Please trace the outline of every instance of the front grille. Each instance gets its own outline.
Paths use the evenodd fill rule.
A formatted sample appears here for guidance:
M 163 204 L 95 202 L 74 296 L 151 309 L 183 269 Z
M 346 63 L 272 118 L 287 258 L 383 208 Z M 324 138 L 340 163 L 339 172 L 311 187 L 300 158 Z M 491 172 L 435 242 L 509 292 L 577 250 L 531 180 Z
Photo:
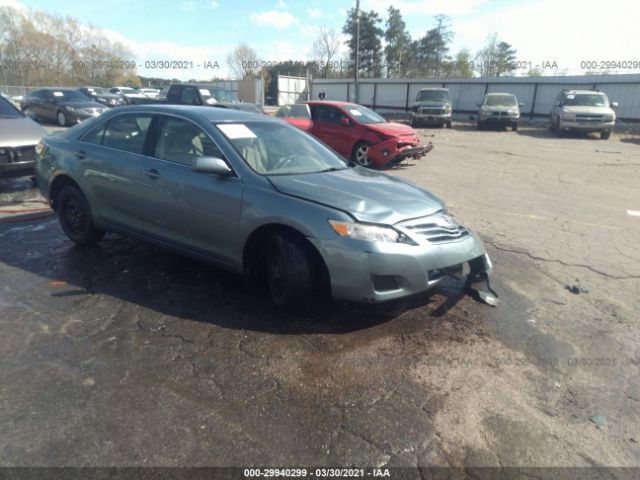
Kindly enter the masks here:
M 401 223 L 400 226 L 405 229 L 413 236 L 427 241 L 431 243 L 445 243 L 460 240 L 470 235 L 470 233 L 464 226 L 460 225 L 448 215 L 443 214 L 439 214 L 430 217 L 426 217 Z
M 578 114 L 575 119 L 579 122 L 590 122 L 599 123 L 603 121 L 603 116 L 601 115 L 592 115 Z
M 419 114 L 431 115 L 440 115 L 444 113 L 444 109 L 440 108 L 420 108 Z
M 35 146 L 27 146 L 25 147 L 0 147 L 0 163 L 14 163 L 31 162 L 35 161 Z

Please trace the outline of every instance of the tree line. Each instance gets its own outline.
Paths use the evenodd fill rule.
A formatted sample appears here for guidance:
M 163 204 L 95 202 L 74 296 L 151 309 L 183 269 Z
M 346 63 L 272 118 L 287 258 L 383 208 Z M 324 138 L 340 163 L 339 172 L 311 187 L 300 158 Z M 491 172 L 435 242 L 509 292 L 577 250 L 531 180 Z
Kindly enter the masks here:
M 0 84 L 9 85 L 41 86 L 50 85 L 69 86 L 86 85 L 99 86 L 128 85 L 135 86 L 139 85 L 132 52 L 120 43 L 109 40 L 97 27 L 83 24 L 73 18 L 47 13 L 34 9 L 29 9 L 25 12 L 11 7 L 0 7 Z

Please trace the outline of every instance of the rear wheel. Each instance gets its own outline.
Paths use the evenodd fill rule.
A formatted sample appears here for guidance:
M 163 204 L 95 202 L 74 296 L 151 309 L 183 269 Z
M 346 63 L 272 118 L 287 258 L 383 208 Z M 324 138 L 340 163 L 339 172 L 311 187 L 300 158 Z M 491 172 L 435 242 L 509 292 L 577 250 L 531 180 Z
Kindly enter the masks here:
M 87 245 L 92 244 L 104 238 L 105 232 L 96 228 L 93 223 L 90 205 L 80 190 L 76 186 L 69 185 L 60 192 L 56 201 L 59 221 L 64 232 L 74 243 L 81 245 Z
M 605 131 L 601 131 L 600 134 L 601 139 L 605 140 L 610 138 L 611 132 L 612 134 L 611 130 L 603 130 Z
M 266 248 L 267 278 L 269 289 L 273 303 L 279 308 L 288 309 L 298 307 L 311 297 L 314 277 L 312 260 L 302 241 L 290 235 L 279 233 L 274 233 L 267 238 Z
M 446 127 L 450 129 L 451 129 L 451 125 L 452 125 L 450 121 L 446 123 Z
M 369 152 L 371 145 L 371 143 L 364 141 L 359 143 L 354 147 L 352 155 L 352 160 L 356 163 L 362 166 L 367 167 L 372 167 L 372 161 L 369 156 Z

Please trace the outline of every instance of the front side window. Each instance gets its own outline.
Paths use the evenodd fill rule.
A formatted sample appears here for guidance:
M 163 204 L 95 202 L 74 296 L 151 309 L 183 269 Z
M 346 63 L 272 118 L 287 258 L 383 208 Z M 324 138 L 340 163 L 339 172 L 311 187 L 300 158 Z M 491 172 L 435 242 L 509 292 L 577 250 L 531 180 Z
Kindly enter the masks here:
M 151 115 L 145 114 L 130 114 L 126 115 L 119 115 L 110 119 L 103 135 L 102 144 L 103 146 L 137 154 L 143 154 L 145 140 L 151 121 Z
M 82 142 L 90 143 L 98 145 L 102 145 L 105 131 L 106 130 L 107 122 L 104 122 L 91 130 L 84 135 L 81 139 Z
M 339 124 L 341 118 L 345 116 L 340 110 L 334 107 L 326 105 L 323 105 L 315 107 L 315 121 L 322 123 L 328 123 Z
M 215 125 L 229 141 L 242 158 L 255 172 L 265 175 L 284 175 L 317 173 L 326 171 L 341 170 L 349 167 L 347 163 L 334 152 L 307 134 L 295 128 L 278 123 L 262 122 L 249 122 L 245 123 L 220 123 Z
M 222 153 L 207 135 L 197 126 L 188 121 L 182 119 L 170 117 L 162 117 L 159 129 L 159 133 L 155 147 L 155 157 L 189 166 L 193 166 L 193 161 L 198 157 L 212 157 L 223 158 Z

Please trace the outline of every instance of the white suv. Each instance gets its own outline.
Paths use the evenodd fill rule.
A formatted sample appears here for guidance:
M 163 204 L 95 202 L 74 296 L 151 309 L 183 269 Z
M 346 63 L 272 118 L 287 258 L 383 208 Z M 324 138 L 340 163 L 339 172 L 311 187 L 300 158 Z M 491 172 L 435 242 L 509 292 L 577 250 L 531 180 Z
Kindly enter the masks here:
M 557 97 L 550 115 L 550 128 L 560 136 L 567 130 L 577 130 L 585 132 L 600 132 L 601 139 L 608 139 L 614 127 L 616 115 L 613 109 L 619 105 L 615 102 L 610 103 L 605 93 L 592 90 L 563 90 Z

